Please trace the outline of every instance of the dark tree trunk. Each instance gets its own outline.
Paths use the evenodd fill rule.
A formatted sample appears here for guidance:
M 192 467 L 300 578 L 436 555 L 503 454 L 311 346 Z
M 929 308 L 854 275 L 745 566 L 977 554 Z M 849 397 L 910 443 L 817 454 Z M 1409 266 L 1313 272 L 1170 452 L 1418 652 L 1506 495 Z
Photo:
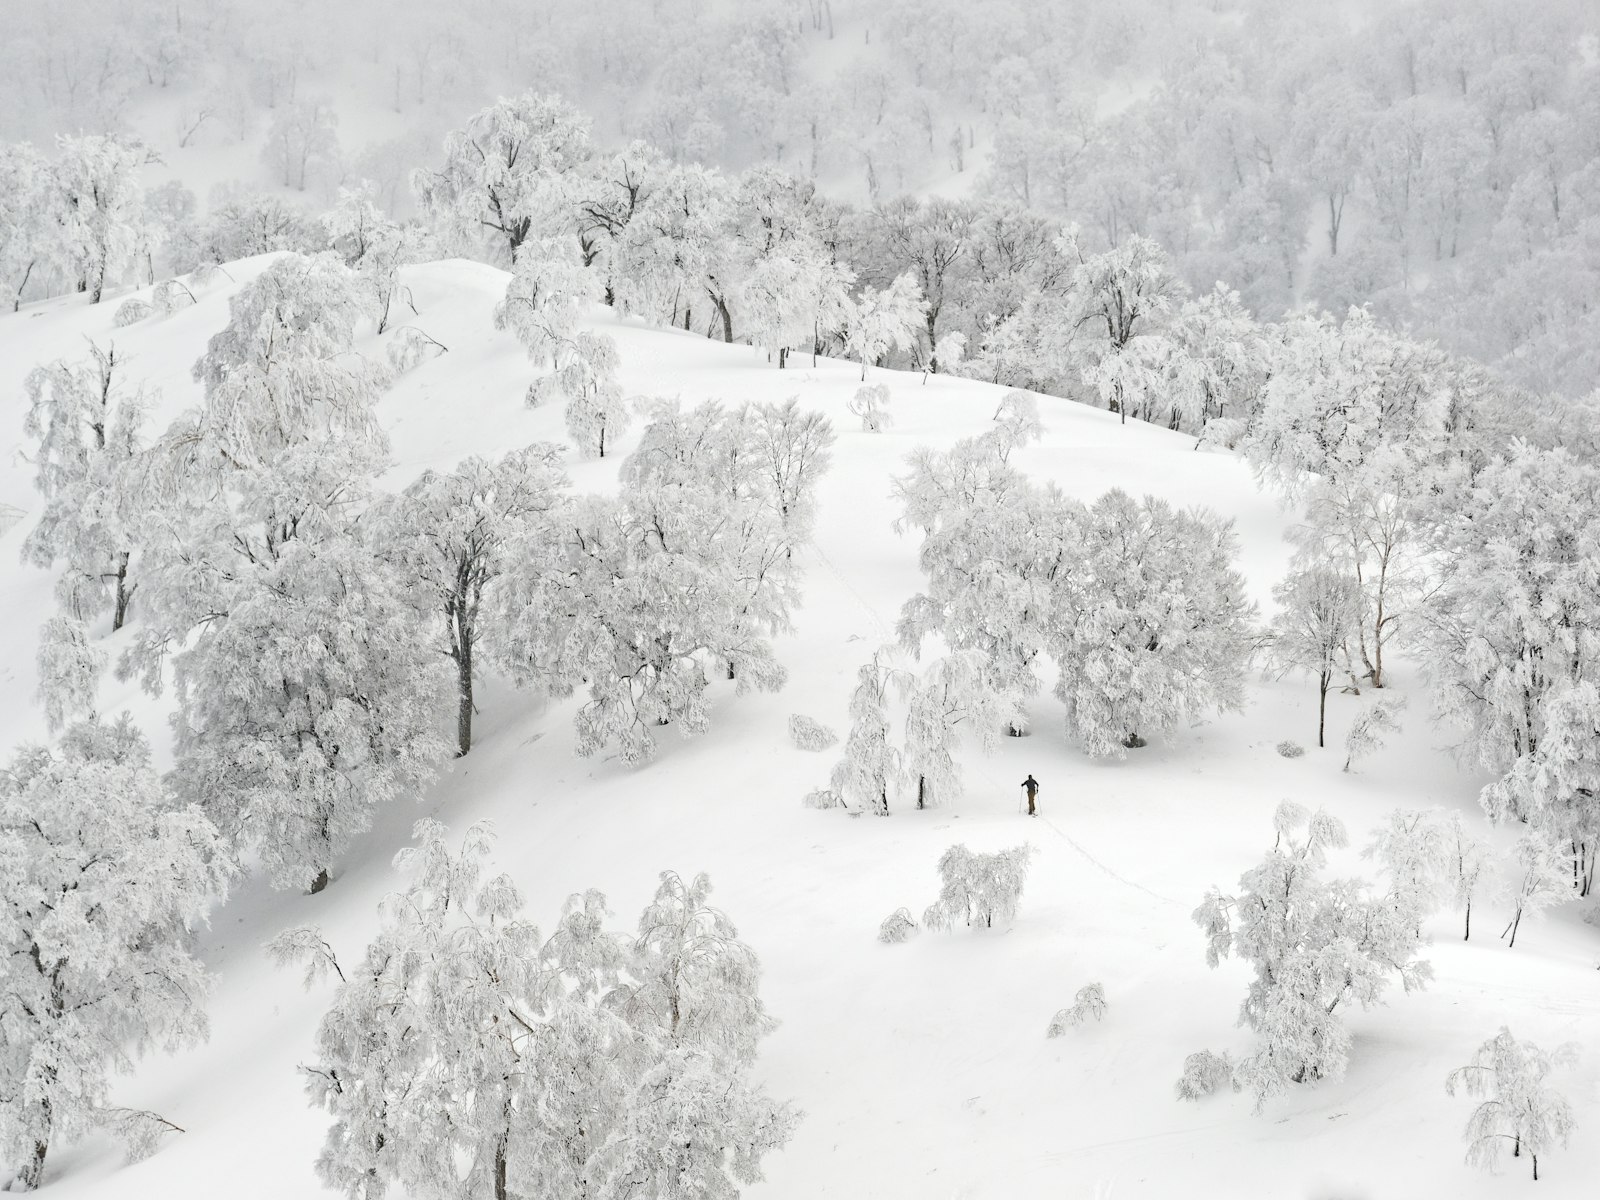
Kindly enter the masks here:
M 457 649 L 456 658 L 458 669 L 458 717 L 457 724 L 458 744 L 457 757 L 465 757 L 472 749 L 472 727 L 474 707 L 473 696 L 473 681 L 472 642 L 468 636 Z
M 1470 926 L 1471 904 L 1470 898 L 1466 901 L 1465 912 L 1465 920 L 1464 941 L 1470 940 Z
M 330 881 L 329 873 L 326 867 L 319 869 L 309 889 L 308 894 L 313 895 L 321 893 L 328 885 Z
M 116 596 L 112 628 L 113 632 L 120 630 L 125 624 L 134 589 L 128 586 L 127 578 L 130 555 L 124 552 L 120 559 L 116 576 Z
M 1330 685 L 1331 675 L 1330 671 L 1324 670 L 1319 677 L 1319 748 L 1325 748 L 1325 725 L 1326 699 Z
M 734 340 L 731 313 L 725 301 L 721 296 L 716 296 L 714 300 L 717 311 L 721 319 L 723 327 L 723 336 L 725 343 L 731 344 Z
M 32 1154 L 20 1169 L 17 1177 L 21 1191 L 31 1191 L 37 1189 L 41 1181 L 52 1129 L 52 1121 L 51 1106 L 49 1100 L 42 1100 L 41 1105 L 44 1129 L 34 1138 Z
M 925 808 L 926 786 L 926 777 L 919 774 L 917 804 L 917 808 L 920 810 Z

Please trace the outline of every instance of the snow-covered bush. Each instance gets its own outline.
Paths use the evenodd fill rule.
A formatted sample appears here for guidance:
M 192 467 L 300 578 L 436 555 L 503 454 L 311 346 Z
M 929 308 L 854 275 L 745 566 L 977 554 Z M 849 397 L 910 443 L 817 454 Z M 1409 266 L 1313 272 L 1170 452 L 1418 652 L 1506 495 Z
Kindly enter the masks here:
M 197 301 L 193 291 L 178 279 L 167 279 L 155 285 L 152 291 L 151 304 L 155 311 L 165 315 L 195 305 Z
M 113 317 L 113 325 L 118 328 L 124 328 L 140 322 L 150 317 L 154 310 L 150 303 L 134 296 L 122 302 L 115 311 Z
M 1284 740 L 1277 744 L 1276 751 L 1282 758 L 1291 759 L 1302 757 L 1305 752 L 1303 747 L 1293 740 Z
M 1404 697 L 1378 699 L 1366 707 L 1351 725 L 1345 740 L 1347 755 L 1343 770 L 1349 772 L 1354 762 L 1382 748 L 1389 734 L 1401 730 L 1397 715 L 1406 705 Z
M 1570 1103 L 1545 1082 L 1555 1067 L 1577 1065 L 1578 1046 L 1568 1043 L 1547 1054 L 1532 1042 L 1518 1041 L 1504 1025 L 1496 1036 L 1479 1047 L 1469 1065 L 1452 1072 L 1446 1079 L 1446 1092 L 1453 1097 L 1460 1086 L 1471 1097 L 1486 1097 L 1472 1113 L 1465 1131 L 1468 1165 L 1495 1170 L 1509 1147 L 1514 1158 L 1527 1154 L 1531 1161 L 1532 1177 L 1537 1182 L 1539 1156 L 1558 1143 L 1565 1147 L 1575 1123 Z
M 1421 943 L 1415 909 L 1391 895 L 1376 896 L 1360 880 L 1320 878 L 1330 850 L 1348 844 L 1343 824 L 1322 810 L 1313 814 L 1285 800 L 1275 812 L 1276 841 L 1261 863 L 1240 877 L 1241 894 L 1231 897 L 1213 889 L 1192 916 L 1206 933 L 1208 966 L 1232 954 L 1251 961 L 1256 973 L 1240 1009 L 1240 1022 L 1258 1034 L 1257 1048 L 1235 1066 L 1235 1082 L 1254 1093 L 1257 1111 L 1290 1085 L 1343 1076 L 1351 1039 L 1336 1011 L 1349 1001 L 1367 1007 L 1378 1002 L 1394 976 L 1408 992 L 1431 978 L 1431 967 L 1416 959 Z
M 1059 1010 L 1052 1019 L 1047 1030 L 1047 1037 L 1053 1038 L 1061 1036 L 1070 1028 L 1076 1027 L 1091 1018 L 1097 1021 L 1102 1020 L 1106 1005 L 1103 988 L 1100 983 L 1094 982 L 1084 986 L 1076 993 L 1074 1003 L 1069 1007 Z
M 849 412 L 861 419 L 861 427 L 864 432 L 880 432 L 893 423 L 889 411 L 890 393 L 887 384 L 862 385 L 848 403 Z
M 1524 915 L 1532 915 L 1575 898 L 1572 876 L 1572 860 L 1568 855 L 1568 846 L 1543 831 L 1532 830 L 1520 837 L 1515 845 L 1514 859 L 1517 870 L 1512 880 L 1511 895 L 1514 905 L 1514 914 L 1501 936 L 1510 936 L 1509 946 L 1513 947 Z
M 407 325 L 394 330 L 394 335 L 387 345 L 385 352 L 392 370 L 398 375 L 402 375 L 431 359 L 446 353 L 448 348 L 417 326 Z
M 822 810 L 843 807 L 844 803 L 842 798 L 833 788 L 820 788 L 808 792 L 802 799 L 803 806 L 808 808 Z
M 923 924 L 930 930 L 948 930 L 959 924 L 989 929 L 998 921 L 1003 924 L 1015 919 L 1026 880 L 1029 863 L 1036 851 L 1030 844 L 1024 844 L 994 853 L 972 852 L 963 843 L 950 847 L 937 863 L 942 883 L 940 898 L 924 911 Z
M 232 867 L 216 831 L 196 807 L 177 804 L 149 764 L 149 748 L 126 721 L 116 726 L 80 725 L 68 731 L 58 752 L 26 747 L 0 773 L 0 1126 L 0 1156 L 18 1169 L 18 1191 L 38 1187 L 48 1153 L 91 1127 L 110 1125 L 148 1147 L 153 1122 L 107 1105 L 108 1080 L 151 1046 L 172 1050 L 201 1042 L 207 1033 L 203 1003 L 210 981 L 193 951 L 193 932 L 224 893 Z
M 1229 1054 L 1219 1055 L 1207 1049 L 1188 1055 L 1185 1060 L 1183 1074 L 1174 1086 L 1179 1099 L 1195 1100 L 1211 1095 L 1226 1086 L 1237 1092 L 1241 1087 L 1235 1078 L 1235 1064 Z
M 788 730 L 791 741 L 799 749 L 810 751 L 821 751 L 838 743 L 838 736 L 835 731 L 810 717 L 800 714 L 791 714 L 788 723 Z
M 316 1168 L 324 1183 L 354 1196 L 376 1196 L 392 1185 L 425 1200 L 462 1196 L 738 1196 L 738 1185 L 759 1182 L 761 1157 L 788 1142 L 800 1115 L 791 1105 L 774 1101 L 750 1077 L 760 1040 L 776 1025 L 759 998 L 760 963 L 724 913 L 708 905 L 709 881 L 665 872 L 633 935 L 607 928 L 605 898 L 594 890 L 570 898 L 548 938 L 522 915 L 522 897 L 507 875 L 484 878 L 492 837 L 484 825 L 471 828 L 460 853 L 447 847 L 443 827 L 424 820 L 395 864 L 414 875 L 403 894 L 381 908 L 382 927 L 360 963 L 342 964 L 317 930 L 289 930 L 270 946 L 280 960 L 309 960 L 308 982 L 333 972 L 341 981 L 317 1034 L 318 1061 L 307 1069 L 311 1101 L 334 1118 Z
M 908 908 L 902 907 L 883 920 L 880 926 L 878 940 L 887 944 L 903 943 L 916 933 L 918 926 Z

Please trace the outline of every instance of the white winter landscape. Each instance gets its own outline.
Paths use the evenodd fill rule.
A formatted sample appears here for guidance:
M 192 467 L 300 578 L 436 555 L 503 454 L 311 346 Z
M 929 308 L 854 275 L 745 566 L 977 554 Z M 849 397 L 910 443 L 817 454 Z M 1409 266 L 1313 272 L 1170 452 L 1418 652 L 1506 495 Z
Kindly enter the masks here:
M 1593 1195 L 1600 1168 L 1600 12 L 1587 0 L 1425 0 L 1317 5 L 1264 0 L 536 0 L 519 13 L 425 1 L 15 0 L 0 13 L 0 676 L 0 1190 L 61 1197 L 471 1200 L 1381 1198 Z

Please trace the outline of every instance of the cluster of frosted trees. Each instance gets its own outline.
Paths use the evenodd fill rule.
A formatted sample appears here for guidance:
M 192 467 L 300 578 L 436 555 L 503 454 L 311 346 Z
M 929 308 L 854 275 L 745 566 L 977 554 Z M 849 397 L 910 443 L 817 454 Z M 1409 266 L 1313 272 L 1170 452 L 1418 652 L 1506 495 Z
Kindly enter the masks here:
M 442 826 L 425 820 L 395 864 L 412 879 L 382 910 L 382 928 L 359 960 L 340 960 L 318 930 L 300 929 L 282 934 L 271 947 L 281 959 L 308 962 L 308 983 L 332 975 L 339 985 L 317 1032 L 317 1060 L 305 1069 L 310 1100 L 334 1118 L 316 1168 L 324 1182 L 351 1197 L 371 1200 L 396 1186 L 417 1197 L 572 1195 L 617 1200 L 636 1195 L 736 1197 L 739 1185 L 759 1182 L 761 1156 L 787 1142 L 801 1114 L 770 1097 L 749 1077 L 760 1040 L 776 1026 L 759 997 L 760 965 L 727 916 L 709 904 L 710 881 L 665 872 L 633 935 L 607 928 L 605 898 L 595 890 L 570 897 L 548 937 L 523 914 L 523 899 L 509 877 L 485 873 L 492 836 L 485 826 L 469 828 L 460 851 L 451 850 Z
M 810 537 L 815 491 L 835 437 L 828 421 L 793 401 L 731 407 L 642 400 L 649 419 L 612 497 L 574 496 L 562 469 L 563 447 L 540 444 L 426 473 L 398 495 L 374 487 L 391 460 L 374 408 L 391 373 L 353 350 L 357 329 L 383 324 L 397 295 L 392 250 L 403 234 L 352 193 L 329 226 L 340 253 L 281 256 L 230 298 L 230 320 L 193 368 L 205 399 L 151 440 L 140 425 L 151 398 L 130 381 L 114 347 L 36 369 L 26 381 L 44 510 L 23 551 L 39 566 L 63 565 L 40 647 L 41 696 L 52 726 L 69 725 L 60 752 L 26 751 L 1 782 L 0 853 L 20 866 L 5 876 L 14 942 L 3 1018 L 38 1023 L 0 1087 L 4 1143 L 34 1185 L 52 1139 L 113 1120 L 141 1144 L 162 1128 L 158 1118 L 105 1107 L 103 1077 L 124 1055 L 119 1038 L 176 1044 L 203 1033 L 200 978 L 181 938 L 151 930 L 193 923 L 247 853 L 276 886 L 323 889 L 342 850 L 393 799 L 417 796 L 450 756 L 471 751 L 476 674 L 488 665 L 557 696 L 588 686 L 577 719 L 580 754 L 615 745 L 629 763 L 649 758 L 663 725 L 691 735 L 707 727 L 710 679 L 724 674 L 738 691 L 780 687 L 785 673 L 770 649 L 799 595 L 794 551 Z M 720 1142 L 673 1166 L 634 1161 L 649 1139 L 625 1131 L 660 1117 L 646 1099 L 670 1093 L 689 1101 L 728 1069 L 719 1054 L 644 1041 L 637 1046 L 605 1172 L 701 1179 L 724 1169 L 749 1180 L 762 1146 L 780 1143 L 791 1120 L 780 1107 L 722 1099 L 760 1127 L 734 1149 Z M 119 671 L 174 695 L 175 765 L 164 779 L 153 774 L 137 731 L 96 723 L 97 689 L 108 656 L 95 635 L 104 619 L 122 632 Z M 171 955 L 172 992 L 113 980 L 121 1009 L 104 1000 L 108 1022 L 69 1064 L 58 1047 L 85 960 L 110 972 L 158 952 Z M 167 881 L 110 919 L 69 871 L 65 891 L 86 897 L 68 913 L 50 894 L 56 872 L 123 863 Z M 696 885 L 677 885 L 686 929 L 720 945 L 729 938 Z M 181 864 L 162 847 L 167 827 L 190 830 Z M 619 949 L 608 965 L 592 963 L 618 1005 Z M 642 1005 L 653 960 L 641 949 L 633 1004 Z M 107 886 L 144 887 L 127 874 L 105 876 Z M 81 818 L 82 804 L 103 805 L 94 822 Z M 658 1130 L 666 1159 L 677 1132 Z M 101 951 L 70 939 L 103 938 Z

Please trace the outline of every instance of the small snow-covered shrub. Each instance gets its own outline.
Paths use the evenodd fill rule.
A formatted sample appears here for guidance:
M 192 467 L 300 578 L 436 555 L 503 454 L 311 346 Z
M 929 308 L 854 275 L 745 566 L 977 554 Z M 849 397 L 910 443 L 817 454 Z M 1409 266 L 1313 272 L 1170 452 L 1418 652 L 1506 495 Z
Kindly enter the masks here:
M 1057 1012 L 1047 1030 L 1047 1036 L 1052 1038 L 1061 1036 L 1068 1028 L 1076 1027 L 1092 1017 L 1096 1021 L 1102 1019 L 1106 1006 L 1103 988 L 1098 981 L 1086 985 L 1076 993 L 1074 1004 Z
M 919 928 L 907 908 L 902 907 L 886 918 L 881 924 L 878 936 L 879 941 L 888 944 L 896 944 L 906 942 Z
M 113 321 L 115 327 L 122 328 L 141 322 L 152 315 L 153 308 L 148 302 L 135 298 L 130 298 L 119 305 L 114 314 Z
M 807 793 L 803 798 L 802 802 L 804 807 L 821 810 L 842 807 L 843 802 L 838 792 L 831 788 L 820 788 Z
M 415 326 L 404 326 L 397 330 L 386 351 L 390 363 L 396 374 L 403 374 L 423 363 L 446 352 L 446 347 Z
M 167 279 L 156 285 L 152 293 L 152 306 L 161 313 L 166 314 L 195 305 L 197 301 L 191 290 L 177 279 Z
M 1305 752 L 1302 746 L 1292 740 L 1285 740 L 1277 744 L 1276 750 L 1279 755 L 1287 759 L 1297 758 L 1303 756 Z
M 1030 859 L 1036 851 L 1029 843 L 994 853 L 975 853 L 962 844 L 953 845 L 939 860 L 938 866 L 943 882 L 940 898 L 925 911 L 922 923 L 931 929 L 949 929 L 959 922 L 984 928 L 1013 919 L 1017 913 Z
M 850 412 L 861 419 L 863 432 L 880 432 L 893 422 L 887 410 L 890 398 L 889 387 L 885 384 L 872 384 L 860 386 L 848 406 Z
M 832 729 L 809 717 L 799 714 L 794 714 L 789 718 L 788 729 L 790 737 L 796 747 L 803 750 L 818 751 L 831 747 L 838 742 L 838 736 Z
M 1399 731 L 1400 727 L 1397 715 L 1406 705 L 1405 697 L 1377 700 L 1364 710 L 1353 723 L 1346 738 L 1347 758 L 1343 769 L 1348 773 L 1354 762 L 1382 748 L 1389 733 Z
M 1226 1054 L 1218 1055 L 1208 1050 L 1204 1050 L 1188 1055 L 1185 1061 L 1183 1074 L 1174 1087 L 1179 1099 L 1195 1100 L 1211 1095 L 1226 1085 L 1236 1091 L 1240 1088 L 1234 1080 L 1234 1071 L 1231 1057 Z

